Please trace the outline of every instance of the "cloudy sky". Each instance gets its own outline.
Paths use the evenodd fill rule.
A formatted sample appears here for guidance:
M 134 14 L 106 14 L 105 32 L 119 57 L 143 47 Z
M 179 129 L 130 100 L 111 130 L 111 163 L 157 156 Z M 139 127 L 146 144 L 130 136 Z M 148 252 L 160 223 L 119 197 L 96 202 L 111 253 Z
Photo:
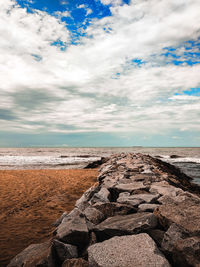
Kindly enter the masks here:
M 0 0 L 0 146 L 132 146 L 136 145 L 153 146 L 200 146 L 200 0 L 56 0 Z

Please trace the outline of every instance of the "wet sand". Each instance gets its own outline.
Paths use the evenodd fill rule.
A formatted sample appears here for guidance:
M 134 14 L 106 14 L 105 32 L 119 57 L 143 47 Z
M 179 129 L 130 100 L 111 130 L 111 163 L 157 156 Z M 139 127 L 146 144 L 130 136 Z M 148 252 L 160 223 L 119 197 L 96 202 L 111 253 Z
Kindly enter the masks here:
M 96 182 L 97 170 L 75 170 L 0 170 L 0 227 L 1 231 L 0 236 L 0 267 L 6 266 L 10 259 L 30 244 L 42 242 L 51 237 L 52 231 L 56 228 L 50 224 L 56 221 L 61 214 L 65 211 L 69 211 L 73 209 L 76 200 L 82 195 L 84 191 Z

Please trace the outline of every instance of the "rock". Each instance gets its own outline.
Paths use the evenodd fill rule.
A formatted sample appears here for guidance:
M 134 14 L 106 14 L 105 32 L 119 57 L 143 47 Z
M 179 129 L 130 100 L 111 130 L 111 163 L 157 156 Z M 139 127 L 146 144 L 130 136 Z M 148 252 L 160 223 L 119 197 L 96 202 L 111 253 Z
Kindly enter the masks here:
M 149 191 L 152 193 L 174 197 L 181 193 L 183 193 L 183 190 L 179 188 L 177 188 L 168 184 L 168 183 L 164 181 L 160 181 L 162 182 L 153 183 L 151 186 Z
M 170 253 L 172 252 L 177 241 L 181 239 L 184 239 L 187 235 L 183 233 L 181 229 L 174 223 L 168 228 L 168 229 L 165 233 L 163 237 L 163 240 L 161 245 L 163 250 L 168 253 Z
M 127 184 L 121 183 L 115 186 L 116 189 L 120 192 L 124 192 L 124 191 L 132 193 L 134 191 L 140 189 L 138 190 L 145 189 L 148 187 L 144 185 L 143 182 L 134 182 L 130 183 L 130 182 Z
M 159 220 L 160 224 L 164 227 L 167 228 L 173 223 L 174 223 L 181 228 L 184 232 L 188 232 L 191 235 L 199 235 L 200 233 L 200 207 L 199 202 L 195 199 L 188 199 L 182 202 L 176 202 L 169 204 L 161 205 L 156 209 L 154 211 L 155 217 L 156 215 Z
M 200 265 L 200 237 L 198 236 L 194 236 L 196 237 L 191 237 L 184 239 L 180 240 L 179 239 L 175 245 L 173 252 L 173 261 L 175 265 L 175 266 L 179 266 L 183 267 L 192 266 L 199 267 Z
M 188 233 L 183 232 L 183 230 L 175 224 L 172 224 L 164 235 L 164 237 L 161 245 L 163 251 L 171 256 L 173 260 L 174 265 L 177 266 L 198 266 L 199 263 L 200 265 L 200 237 L 198 236 L 192 237 L 188 237 Z
M 93 206 L 104 214 L 106 218 L 109 217 L 116 215 L 124 215 L 134 213 L 137 211 L 135 208 L 129 205 L 117 203 L 118 202 L 107 202 L 105 203 L 97 203 L 93 205 Z
M 165 232 L 163 230 L 157 229 L 150 229 L 150 230 L 146 232 L 149 234 L 159 247 L 161 247 L 162 242 L 164 237 Z
M 62 265 L 62 267 L 86 267 L 90 266 L 88 264 L 88 262 L 81 258 L 77 258 L 79 259 L 69 259 L 65 261 Z
M 103 179 L 101 186 L 104 187 L 108 188 L 106 189 L 113 188 L 116 184 L 117 186 L 117 180 L 112 178 L 106 177 L 107 178 Z
M 170 158 L 174 159 L 175 158 L 180 158 L 182 156 L 174 155 L 170 155 Z
M 160 205 L 156 204 L 140 204 L 138 207 L 138 211 L 140 211 L 145 212 L 143 211 L 153 212 L 155 208 L 156 208 Z
M 69 214 L 66 212 L 64 212 L 52 225 L 57 227 L 58 226 L 59 226 L 64 218 L 65 217 Z
M 83 212 L 83 213 L 88 220 L 94 224 L 98 224 L 99 223 L 105 219 L 105 215 L 102 212 L 95 208 L 91 206 L 87 207 Z
M 99 202 L 109 202 L 110 192 L 104 187 L 102 187 L 99 192 L 95 193 L 91 200 L 90 199 L 91 204 L 93 204 Z
M 128 204 L 135 206 L 135 207 L 143 203 L 151 203 L 156 201 L 159 197 L 159 195 L 157 194 L 140 194 L 130 195 L 130 194 L 126 192 L 127 193 L 120 193 L 119 198 L 118 197 L 117 202 L 121 203 Z
M 98 186 L 94 186 L 90 188 L 82 195 L 82 197 L 76 201 L 75 207 L 82 211 L 88 207 L 89 205 L 89 201 L 94 194 L 99 190 L 99 187 Z
M 78 209 L 74 209 L 68 216 L 64 218 L 62 222 L 58 227 L 56 233 L 56 238 L 61 241 L 65 242 L 69 244 L 76 245 L 80 247 L 86 245 L 89 241 L 89 234 L 87 225 L 86 220 L 84 216 Z
M 102 157 L 100 158 L 102 159 L 94 161 L 87 164 L 84 168 L 85 169 L 90 169 L 97 168 L 108 161 L 108 158 Z
M 114 237 L 101 243 L 98 243 L 89 247 L 88 250 L 88 258 L 90 267 L 131 267 L 136 266 L 145 267 L 149 266 L 154 267 L 170 267 L 170 265 L 166 259 L 163 255 L 158 249 L 154 241 L 147 234 L 143 233 L 143 234 L 134 235 L 118 237 Z
M 151 213 L 144 213 L 140 212 L 142 213 L 138 213 L 120 216 L 120 215 L 115 216 L 107 219 L 101 223 L 95 226 L 93 230 L 97 236 L 98 240 L 104 240 L 114 236 L 117 235 L 117 236 L 129 234 L 134 234 L 151 229 L 155 228 L 157 224 L 157 221 L 155 216 Z
M 78 256 L 77 247 L 72 245 L 66 244 L 55 239 L 54 241 L 53 239 L 53 246 L 56 252 L 57 256 L 60 260 L 62 262 L 66 260 L 67 259 L 73 258 L 77 258 Z
M 30 245 L 20 253 L 14 258 L 11 261 L 8 265 L 8 267 L 33 267 L 37 266 L 44 267 L 57 267 L 53 258 L 52 251 L 51 243 L 49 241 L 44 243 L 38 244 L 34 244 Z

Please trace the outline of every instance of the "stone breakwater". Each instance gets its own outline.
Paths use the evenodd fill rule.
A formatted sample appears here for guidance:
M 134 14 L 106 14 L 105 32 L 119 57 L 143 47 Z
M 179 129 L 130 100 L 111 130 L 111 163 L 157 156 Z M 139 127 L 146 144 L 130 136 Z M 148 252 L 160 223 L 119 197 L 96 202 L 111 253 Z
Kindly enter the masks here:
M 51 240 L 44 243 L 31 245 L 15 257 L 7 267 L 60 267 L 87 267 L 137 267 L 200 266 L 200 190 L 198 186 L 192 184 L 190 178 L 171 165 L 146 155 L 138 154 L 120 154 L 111 156 L 107 162 L 102 165 L 99 171 L 98 183 L 86 191 L 76 203 L 75 208 L 68 214 L 64 213 L 55 224 L 57 227 Z

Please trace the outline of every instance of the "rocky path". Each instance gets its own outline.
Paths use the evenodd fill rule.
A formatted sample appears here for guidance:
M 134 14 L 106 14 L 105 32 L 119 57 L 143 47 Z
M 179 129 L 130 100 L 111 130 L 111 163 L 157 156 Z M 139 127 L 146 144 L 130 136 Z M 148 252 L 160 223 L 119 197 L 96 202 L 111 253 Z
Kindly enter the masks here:
M 191 183 L 191 179 L 176 168 L 159 160 L 146 155 L 138 154 L 119 154 L 111 157 L 100 169 L 97 184 L 85 192 L 77 202 L 71 213 L 63 215 L 57 222 L 53 238 L 49 242 L 31 245 L 19 254 L 10 262 L 9 267 L 55 267 L 59 266 L 66 267 L 136 267 L 200 266 L 200 188 Z

